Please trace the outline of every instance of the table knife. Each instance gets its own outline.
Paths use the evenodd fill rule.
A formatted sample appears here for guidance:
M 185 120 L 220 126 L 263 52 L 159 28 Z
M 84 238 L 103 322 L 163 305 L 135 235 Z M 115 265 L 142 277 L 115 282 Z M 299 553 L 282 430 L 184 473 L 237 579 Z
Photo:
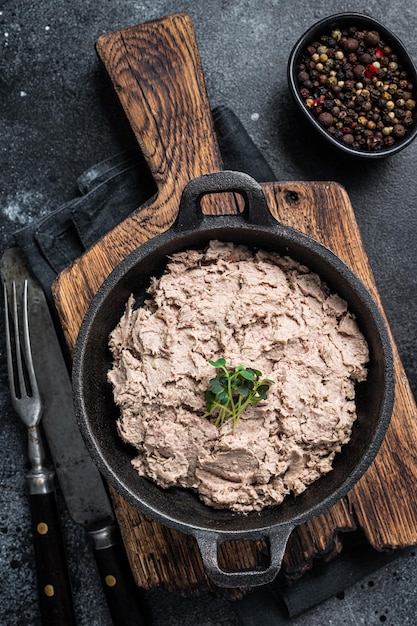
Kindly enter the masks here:
M 102 478 L 87 450 L 78 427 L 73 409 L 72 390 L 70 376 L 43 289 L 30 271 L 23 254 L 18 247 L 7 249 L 0 261 L 0 271 L 4 281 L 28 279 L 31 296 L 28 308 L 34 364 L 39 388 L 44 405 L 42 425 L 61 491 L 70 515 L 74 521 L 82 526 L 90 538 L 98 570 L 114 626 L 141 626 L 147 623 L 146 612 L 140 597 L 141 592 L 134 582 L 106 488 Z

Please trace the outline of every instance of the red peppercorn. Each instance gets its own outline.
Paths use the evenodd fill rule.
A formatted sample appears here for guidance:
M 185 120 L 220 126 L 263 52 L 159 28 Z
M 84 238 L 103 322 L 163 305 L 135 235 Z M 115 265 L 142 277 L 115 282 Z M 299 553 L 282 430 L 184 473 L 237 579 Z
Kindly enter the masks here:
M 370 65 L 367 65 L 364 73 L 368 78 L 372 78 L 376 76 L 378 72 L 378 68 L 372 64 L 368 64 Z

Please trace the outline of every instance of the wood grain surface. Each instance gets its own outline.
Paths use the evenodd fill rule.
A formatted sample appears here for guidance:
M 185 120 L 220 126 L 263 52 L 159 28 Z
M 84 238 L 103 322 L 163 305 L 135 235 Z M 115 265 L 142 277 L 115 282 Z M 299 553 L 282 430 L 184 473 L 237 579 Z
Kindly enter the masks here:
M 192 21 L 186 14 L 176 14 L 163 19 L 129 28 L 101 37 L 97 43 L 97 50 L 157 183 L 158 192 L 146 205 L 139 208 L 58 276 L 53 286 L 53 295 L 69 348 L 73 350 L 81 323 L 93 296 L 112 269 L 130 252 L 147 240 L 170 227 L 175 219 L 182 190 L 191 178 L 223 168 L 212 122 Z M 417 408 L 394 343 L 396 394 L 391 424 L 378 456 L 366 474 L 344 499 L 323 514 L 295 529 L 289 540 L 283 564 L 283 572 L 287 578 L 297 578 L 310 567 L 314 558 L 335 555 L 342 549 L 340 533 L 361 528 L 372 546 L 381 550 L 417 544 L 417 502 L 414 496 L 417 474 Z M 332 182 L 283 182 L 262 184 L 272 214 L 280 221 L 318 239 L 342 258 L 364 282 L 382 309 L 380 298 L 348 195 L 339 184 Z M 136 582 L 145 589 L 161 584 L 170 589 L 190 593 L 204 586 L 213 587 L 204 572 L 197 546 L 193 538 L 163 526 L 139 512 L 110 487 L 115 510 Z M 251 567 L 263 560 L 263 542 L 229 542 L 221 547 L 221 560 L 224 566 L 235 569 Z M 236 212 L 237 204 L 234 196 L 222 194 L 204 205 L 205 211 L 212 213 Z

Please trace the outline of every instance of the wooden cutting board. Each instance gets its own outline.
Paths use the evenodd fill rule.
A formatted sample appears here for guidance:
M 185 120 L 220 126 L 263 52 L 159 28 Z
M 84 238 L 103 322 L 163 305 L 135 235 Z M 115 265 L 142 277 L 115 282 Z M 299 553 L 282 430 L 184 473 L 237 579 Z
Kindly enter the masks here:
M 73 350 L 80 326 L 93 295 L 113 268 L 130 252 L 147 240 L 170 227 L 175 219 L 182 190 L 191 178 L 223 168 L 213 125 L 192 20 L 182 13 L 105 35 L 97 41 L 97 51 L 108 73 L 157 184 L 158 194 L 105 236 L 72 265 L 58 276 L 53 286 L 53 295 L 69 348 Z M 346 497 L 325 513 L 296 529 L 290 537 L 283 563 L 283 572 L 287 578 L 296 578 L 311 566 L 313 557 L 335 555 L 342 548 L 338 533 L 361 528 L 372 546 L 380 550 L 409 546 L 417 543 L 417 501 L 415 494 L 417 471 L 417 408 L 394 343 L 396 395 L 391 425 L 378 456 L 365 475 Z M 364 282 L 382 309 L 381 302 L 348 195 L 341 186 L 333 182 L 266 183 L 262 185 L 272 214 L 282 222 L 320 240 L 340 256 Z M 139 586 L 148 588 L 161 584 L 172 590 L 193 591 L 204 585 L 212 586 L 205 575 L 194 539 L 165 527 L 137 511 L 110 487 L 113 502 L 134 577 Z M 239 568 L 252 567 L 262 559 L 263 542 L 231 542 L 222 545 L 220 557 L 225 567 Z M 236 200 L 229 193 L 206 203 L 204 211 L 215 214 L 236 212 Z

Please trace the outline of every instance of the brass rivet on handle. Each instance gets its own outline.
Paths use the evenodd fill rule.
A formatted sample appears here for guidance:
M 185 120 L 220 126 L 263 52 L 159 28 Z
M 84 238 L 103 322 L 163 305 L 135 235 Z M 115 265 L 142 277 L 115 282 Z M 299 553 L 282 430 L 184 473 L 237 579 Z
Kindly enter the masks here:
M 45 522 L 42 522 L 38 523 L 36 528 L 38 533 L 41 535 L 43 535 L 47 534 L 49 529 L 47 524 Z
M 112 587 L 116 585 L 116 578 L 112 575 L 107 575 L 105 578 L 105 582 L 107 586 Z
M 46 584 L 44 588 L 44 592 L 46 596 L 50 597 L 54 596 L 54 586 L 50 584 Z

